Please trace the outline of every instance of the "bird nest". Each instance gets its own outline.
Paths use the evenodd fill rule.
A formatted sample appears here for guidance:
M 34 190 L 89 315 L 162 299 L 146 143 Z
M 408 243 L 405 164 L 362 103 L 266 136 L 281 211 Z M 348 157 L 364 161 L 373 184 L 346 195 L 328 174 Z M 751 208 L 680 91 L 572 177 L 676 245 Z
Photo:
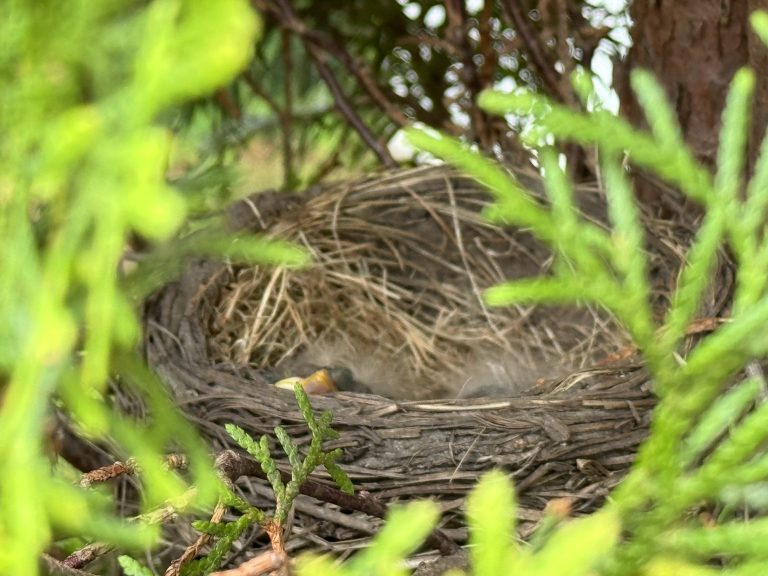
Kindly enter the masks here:
M 180 280 L 165 287 L 146 304 L 146 350 L 149 361 L 166 382 L 182 408 L 218 450 L 230 446 L 222 426 L 231 421 L 255 435 L 268 434 L 279 424 L 306 446 L 309 438 L 292 394 L 272 385 L 279 377 L 305 376 L 321 367 L 343 371 L 338 393 L 311 397 L 315 410 L 331 410 L 340 438 L 330 446 L 344 449 L 342 465 L 357 487 L 381 502 L 427 496 L 440 500 L 444 513 L 441 528 L 443 552 L 466 539 L 462 509 L 466 494 L 483 471 L 498 466 L 514 479 L 519 496 L 519 530 L 524 538 L 537 525 L 549 500 L 567 497 L 575 514 L 591 512 L 625 473 L 646 433 L 653 398 L 649 379 L 625 335 L 604 311 L 582 307 L 521 306 L 497 309 L 484 305 L 482 290 L 506 280 L 547 274 L 553 255 L 526 231 L 491 225 L 480 215 L 490 196 L 474 181 L 448 169 L 431 167 L 401 171 L 315 190 L 300 196 L 265 192 L 234 204 L 228 215 L 231 226 L 245 234 L 255 232 L 295 242 L 311 253 L 313 264 L 303 269 L 193 262 Z M 290 546 L 338 550 L 356 546 L 376 532 L 379 523 L 365 506 L 345 505 L 298 499 Z M 652 276 L 660 310 L 673 284 L 692 231 L 682 224 L 646 217 Z M 604 202 L 598 187 L 581 187 L 578 198 L 584 215 L 598 223 L 604 221 Z M 544 203 L 537 175 L 518 174 L 518 178 Z M 704 315 L 716 315 L 728 290 L 713 293 Z M 253 502 L 266 504 L 264 490 L 252 482 L 247 489 Z M 330 479 L 319 472 L 313 481 L 327 489 Z
M 230 215 L 237 227 L 262 231 L 294 242 L 310 252 L 314 263 L 301 271 L 284 267 L 255 267 L 221 268 L 217 294 L 203 308 L 203 320 L 209 328 L 208 352 L 212 362 L 257 372 L 304 376 L 322 366 L 337 366 L 351 370 L 354 389 L 400 399 L 510 394 L 528 387 L 538 378 L 562 375 L 592 364 L 626 346 L 627 340 L 606 314 L 592 309 L 523 307 L 492 309 L 483 304 L 482 290 L 506 280 L 548 274 L 551 253 L 525 232 L 492 226 L 480 214 L 489 199 L 473 180 L 438 169 L 419 169 L 326 189 L 299 203 L 289 203 L 275 220 L 275 196 L 255 197 L 232 208 Z

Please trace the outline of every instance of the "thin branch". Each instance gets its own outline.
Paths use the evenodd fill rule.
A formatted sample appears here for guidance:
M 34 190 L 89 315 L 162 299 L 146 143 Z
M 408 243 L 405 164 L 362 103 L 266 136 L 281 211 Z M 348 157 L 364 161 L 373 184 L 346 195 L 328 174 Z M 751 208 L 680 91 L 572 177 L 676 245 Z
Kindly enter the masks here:
M 482 11 L 478 26 L 480 37 L 479 50 L 483 57 L 483 62 L 478 75 L 480 88 L 484 89 L 492 84 L 497 60 L 497 55 L 494 49 L 491 28 L 491 21 L 493 17 L 494 2 L 485 2 Z
M 283 186 L 286 190 L 292 188 L 294 181 L 292 134 L 293 123 L 296 118 L 293 116 L 291 75 L 292 63 L 290 56 L 286 56 L 286 70 L 284 75 L 285 107 L 281 107 L 268 91 L 264 90 L 254 77 L 250 70 L 243 72 L 242 77 L 253 93 L 264 100 L 280 124 L 282 142 L 283 174 Z M 290 54 L 290 41 L 285 40 L 288 32 L 284 30 L 283 47 L 286 54 Z
M 360 136 L 368 147 L 372 150 L 386 167 L 393 168 L 397 166 L 386 147 L 382 145 L 365 124 L 352 106 L 342 89 L 340 84 L 327 64 L 325 50 L 319 47 L 317 43 L 311 42 L 308 35 L 298 32 L 308 30 L 304 24 L 300 22 L 300 26 L 296 26 L 296 30 L 301 36 L 309 55 L 334 98 L 338 110 Z M 277 0 L 280 9 L 279 15 L 282 22 L 299 23 L 292 6 L 290 0 Z
M 477 95 L 482 91 L 485 85 L 481 77 L 481 72 L 475 64 L 474 59 L 475 54 L 468 37 L 468 18 L 463 0 L 446 0 L 445 5 L 447 24 L 446 38 L 455 46 L 459 48 L 461 67 L 459 71 L 459 75 L 469 97 L 470 103 L 467 111 L 471 119 L 472 133 L 473 139 L 478 142 L 483 149 L 491 149 L 491 134 L 487 115 L 476 104 Z M 481 44 L 490 38 L 481 38 Z M 493 69 L 493 58 L 489 64 Z M 482 32 L 484 24 L 480 24 L 480 29 Z
M 97 483 L 103 483 L 121 476 L 125 474 L 129 475 L 133 475 L 137 473 L 138 469 L 137 463 L 133 458 L 129 458 L 125 462 L 117 461 L 99 468 L 83 474 L 79 483 L 81 487 L 88 488 Z M 166 469 L 185 469 L 187 465 L 187 460 L 185 456 L 180 454 L 170 454 L 165 456 L 164 461 L 164 465 Z
M 458 59 L 461 54 L 459 48 L 455 46 L 447 40 L 437 36 L 433 36 L 423 31 L 419 31 L 413 35 L 401 36 L 397 38 L 397 45 L 402 46 L 419 46 L 423 45 L 428 46 L 432 49 L 441 51 L 450 57 Z
M 386 167 L 393 168 L 397 165 L 386 148 L 380 143 L 358 115 L 345 95 L 337 80 L 325 62 L 325 55 L 312 44 L 306 44 L 309 54 L 322 78 L 325 82 L 334 98 L 336 107 L 366 144 Z
M 254 77 L 250 71 L 246 71 L 241 75 L 253 93 L 263 99 L 275 115 L 279 117 L 282 115 L 282 109 L 275 99 L 270 95 L 268 91 L 264 90 Z
M 242 118 L 242 111 L 232 96 L 226 88 L 221 88 L 214 93 L 214 100 L 218 107 L 230 118 L 237 120 Z
M 333 486 L 308 478 L 299 487 L 300 493 L 324 502 L 335 504 L 341 508 L 360 511 L 378 518 L 384 518 L 388 508 L 378 500 L 365 491 L 354 494 L 347 494 Z M 256 460 L 231 450 L 225 450 L 217 456 L 215 463 L 216 470 L 227 484 L 232 485 L 241 477 L 245 476 L 266 479 L 266 475 Z M 179 511 L 187 509 L 197 493 L 193 487 L 179 498 L 177 502 L 167 504 L 152 512 L 129 519 L 128 522 L 143 522 L 149 524 L 161 524 L 177 516 Z M 94 542 L 74 552 L 59 564 L 66 568 L 78 570 L 96 559 L 114 550 L 115 546 L 107 543 Z M 167 569 L 166 576 L 176 576 L 183 565 L 195 556 L 209 540 L 208 534 L 203 534 L 175 561 Z M 427 544 L 436 548 L 443 554 L 452 554 L 458 550 L 458 545 L 436 528 L 427 540 Z M 172 454 L 166 458 L 166 465 L 170 467 L 186 467 L 186 460 L 183 456 Z M 211 522 L 219 523 L 223 517 L 225 509 L 221 504 L 217 504 L 211 517 Z M 291 479 L 291 473 L 280 471 L 283 482 L 288 483 Z M 121 465 L 122 473 L 126 472 L 125 467 Z
M 114 550 L 114 545 L 99 542 L 95 542 L 87 545 L 70 554 L 70 555 L 60 563 L 67 568 L 77 570 L 87 565 L 96 559 Z
M 93 470 L 112 463 L 112 460 L 106 450 L 89 441 L 84 439 L 73 430 L 67 419 L 57 413 L 55 417 L 55 433 L 57 437 L 57 453 L 78 470 L 82 472 Z
M 119 477 L 125 474 L 134 475 L 136 467 L 135 461 L 130 459 L 125 462 L 117 461 L 111 464 L 83 474 L 79 483 L 81 487 L 88 488 L 97 483 L 104 483 L 108 481 Z
M 165 571 L 164 576 L 179 576 L 182 567 L 197 556 L 201 550 L 211 539 L 211 534 L 204 533 L 197 537 L 195 542 L 187 547 L 180 557 L 172 562 Z M 227 508 L 219 502 L 217 503 L 211 516 L 210 522 L 219 524 L 223 518 Z
M 127 519 L 128 523 L 141 523 L 149 525 L 162 524 L 177 516 L 180 511 L 186 510 L 196 497 L 198 491 L 194 488 L 190 488 L 172 503 L 168 503 L 153 511 Z M 116 548 L 114 544 L 100 542 L 94 542 L 83 547 L 72 553 L 60 563 L 70 568 L 79 569 Z M 175 454 L 170 458 L 176 458 Z
M 525 44 L 529 60 L 554 98 L 561 102 L 565 103 L 565 98 L 561 91 L 560 83 L 553 64 L 547 56 L 539 38 L 531 28 L 528 18 L 523 14 L 519 0 L 504 0 L 501 5 L 514 24 L 515 30 L 522 38 Z
M 563 66 L 563 72 L 560 76 L 561 93 L 565 99 L 565 103 L 572 106 L 576 103 L 576 98 L 570 86 L 570 77 L 575 67 L 575 63 L 570 51 L 568 40 L 570 33 L 568 21 L 568 9 L 567 0 L 557 0 L 557 21 L 556 25 L 557 33 L 557 40 L 556 49 L 560 60 Z
M 307 479 L 300 486 L 300 493 L 324 502 L 335 504 L 341 508 L 355 510 L 380 518 L 384 518 L 387 512 L 387 507 L 367 492 L 363 491 L 356 494 L 347 494 L 337 488 L 312 479 Z M 225 450 L 219 454 L 216 460 L 216 468 L 233 482 L 243 476 L 266 478 L 265 474 L 256 460 L 240 454 L 232 450 Z M 444 554 L 452 554 L 458 550 L 458 546 L 442 532 L 436 528 L 427 540 L 428 544 L 438 549 Z M 291 478 L 290 474 L 280 470 L 283 481 L 288 482 Z
M 280 554 L 270 550 L 258 555 L 235 568 L 227 570 L 214 572 L 210 576 L 257 576 L 262 574 L 273 573 L 282 569 L 287 565 L 287 558 L 286 554 Z
M 40 557 L 40 565 L 45 568 L 44 572 L 52 576 L 94 576 L 92 573 L 84 571 L 68 566 L 59 560 L 48 554 L 43 553 Z
M 334 57 L 356 79 L 358 83 L 394 124 L 400 127 L 407 126 L 411 122 L 406 115 L 393 102 L 388 99 L 366 66 L 356 59 L 341 45 L 333 39 L 322 33 L 311 29 L 297 17 L 291 7 L 286 5 L 285 0 L 276 0 L 281 4 L 279 8 L 264 0 L 252 0 L 253 4 L 259 9 L 272 15 L 280 21 L 281 25 L 300 36 L 303 40 L 308 41 Z
M 284 107 L 281 116 L 281 120 L 283 152 L 283 188 L 290 189 L 294 186 L 296 178 L 294 173 L 292 143 L 293 99 L 292 81 L 293 75 L 293 63 L 291 43 L 291 33 L 287 30 L 282 28 L 282 42 L 284 66 L 283 72 L 284 84 Z

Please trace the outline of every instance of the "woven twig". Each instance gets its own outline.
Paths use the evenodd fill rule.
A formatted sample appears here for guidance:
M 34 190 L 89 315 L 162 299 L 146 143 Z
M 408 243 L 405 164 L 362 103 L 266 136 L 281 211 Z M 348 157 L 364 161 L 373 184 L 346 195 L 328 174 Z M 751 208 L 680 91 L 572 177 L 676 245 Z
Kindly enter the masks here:
M 255 435 L 268 434 L 279 423 L 301 442 L 310 440 L 292 394 L 270 384 L 275 378 L 300 367 L 302 351 L 320 343 L 343 349 L 333 361 L 362 361 L 349 357 L 349 348 L 361 349 L 363 358 L 385 373 L 379 383 L 359 365 L 348 366 L 375 395 L 348 391 L 311 399 L 316 410 L 331 409 L 340 437 L 333 445 L 345 449 L 343 466 L 358 488 L 385 502 L 414 497 L 433 497 L 441 502 L 445 513 L 440 527 L 458 542 L 464 542 L 463 501 L 481 473 L 496 466 L 510 473 L 519 493 L 520 535 L 529 535 L 550 499 L 569 497 L 576 515 L 594 510 L 627 470 L 645 433 L 654 399 L 649 380 L 621 330 L 600 310 L 532 307 L 490 310 L 482 304 L 481 290 L 503 280 L 547 273 L 551 253 L 526 232 L 490 226 L 479 214 L 489 197 L 475 182 L 444 168 L 421 168 L 333 186 L 302 197 L 267 195 L 253 197 L 232 207 L 231 220 L 242 232 L 257 231 L 299 242 L 313 255 L 316 264 L 305 270 L 228 266 L 207 262 L 191 263 L 181 280 L 167 286 L 146 304 L 147 359 L 168 384 L 181 407 L 218 450 L 232 446 L 222 427 L 231 421 Z M 688 227 L 647 217 L 648 248 L 658 309 L 664 309 L 691 234 Z M 289 546 L 339 551 L 370 535 L 306 512 L 320 507 L 305 506 L 297 513 Z M 448 385 L 467 378 L 468 364 L 481 365 L 483 361 L 517 366 L 508 387 L 493 387 L 491 396 L 456 399 L 460 387 Z M 728 296 L 727 266 L 702 311 L 702 316 L 716 316 Z M 598 222 L 603 221 L 602 197 L 597 189 L 584 188 L 579 196 L 585 214 Z M 522 175 L 528 186 L 540 190 L 536 176 Z M 263 502 L 256 489 L 250 497 Z

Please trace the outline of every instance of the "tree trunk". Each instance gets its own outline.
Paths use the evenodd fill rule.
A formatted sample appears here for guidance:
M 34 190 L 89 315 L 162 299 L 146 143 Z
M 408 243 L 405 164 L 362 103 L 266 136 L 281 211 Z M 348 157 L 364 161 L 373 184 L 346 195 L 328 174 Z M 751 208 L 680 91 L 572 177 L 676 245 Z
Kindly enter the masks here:
M 622 114 L 636 125 L 644 124 L 644 115 L 629 86 L 629 71 L 637 66 L 653 72 L 666 90 L 671 105 L 675 108 L 685 139 L 698 159 L 707 165 L 714 166 L 716 159 L 720 121 L 730 82 L 739 68 L 749 64 L 756 70 L 758 81 L 750 140 L 750 163 L 754 162 L 754 156 L 764 133 L 768 114 L 766 106 L 768 87 L 763 80 L 768 61 L 767 49 L 751 31 L 748 20 L 750 11 L 768 6 L 767 0 L 635 0 L 629 9 L 634 23 L 632 30 L 633 47 L 624 65 L 616 69 L 616 85 L 621 101 Z M 657 194 L 640 189 L 641 200 L 653 202 Z

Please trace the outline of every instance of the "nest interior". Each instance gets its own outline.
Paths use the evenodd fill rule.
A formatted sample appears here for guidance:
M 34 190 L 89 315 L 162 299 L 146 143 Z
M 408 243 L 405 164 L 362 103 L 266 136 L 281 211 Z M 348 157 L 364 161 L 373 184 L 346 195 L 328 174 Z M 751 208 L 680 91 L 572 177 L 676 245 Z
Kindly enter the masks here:
M 305 375 L 325 365 L 349 369 L 354 376 L 352 389 L 400 399 L 507 395 L 527 389 L 538 379 L 560 376 L 602 360 L 628 344 L 622 332 L 605 313 L 594 309 L 521 306 L 492 309 L 483 304 L 482 290 L 507 280 L 548 274 L 552 253 L 525 231 L 491 225 L 480 213 L 490 200 L 487 193 L 472 180 L 441 168 L 422 168 L 323 189 L 301 200 L 259 195 L 231 207 L 230 220 L 242 230 L 260 230 L 303 246 L 312 255 L 313 263 L 308 269 L 241 267 L 223 270 L 219 294 L 206 302 L 209 354 L 214 362 L 251 370 L 276 371 L 278 375 Z M 597 219 L 603 202 L 597 190 L 585 188 L 581 193 L 587 212 Z M 529 185 L 539 190 L 539 181 L 528 175 Z
M 270 384 L 281 375 L 302 375 L 320 366 L 346 367 L 355 375 L 351 389 L 311 399 L 316 410 L 331 410 L 340 437 L 332 446 L 344 449 L 342 466 L 357 486 L 383 502 L 429 496 L 442 502 L 442 530 L 453 543 L 466 542 L 462 503 L 481 473 L 496 466 L 510 473 L 518 493 L 521 537 L 531 533 L 549 500 L 567 496 L 575 514 L 593 511 L 627 470 L 646 431 L 654 400 L 648 375 L 635 356 L 617 353 L 628 350 L 625 335 L 602 311 L 585 308 L 518 307 L 494 310 L 483 305 L 481 290 L 502 281 L 547 273 L 553 256 L 526 231 L 489 225 L 480 214 L 490 197 L 477 183 L 448 169 L 431 167 L 401 171 L 315 190 L 303 196 L 263 193 L 235 204 L 228 214 L 231 225 L 244 233 L 257 232 L 298 242 L 312 254 L 315 264 L 302 270 L 191 262 L 181 279 L 166 286 L 145 304 L 146 352 L 149 362 L 168 385 L 177 402 L 217 450 L 233 446 L 222 426 L 231 421 L 255 435 L 269 435 L 280 424 L 304 446 L 310 440 L 292 394 Z M 379 525 L 364 513 L 300 500 L 292 528 L 291 549 L 310 547 L 339 552 L 366 541 Z M 663 308 L 693 231 L 681 219 L 670 221 L 646 216 L 648 250 L 659 309 Z M 604 222 L 604 200 L 596 187 L 580 190 L 580 205 L 586 217 Z M 713 317 L 723 308 L 728 289 L 713 290 L 701 313 Z M 242 487 L 254 503 L 268 505 L 263 487 L 251 482 Z M 518 174 L 518 178 L 543 202 L 540 183 L 535 175 Z M 316 481 L 330 485 L 328 474 L 317 472 Z M 280 468 L 290 470 L 284 457 Z

